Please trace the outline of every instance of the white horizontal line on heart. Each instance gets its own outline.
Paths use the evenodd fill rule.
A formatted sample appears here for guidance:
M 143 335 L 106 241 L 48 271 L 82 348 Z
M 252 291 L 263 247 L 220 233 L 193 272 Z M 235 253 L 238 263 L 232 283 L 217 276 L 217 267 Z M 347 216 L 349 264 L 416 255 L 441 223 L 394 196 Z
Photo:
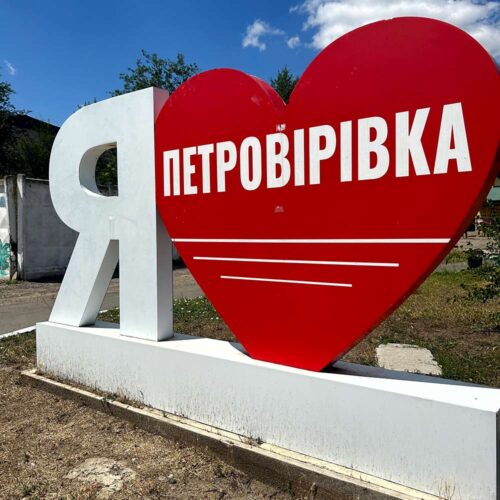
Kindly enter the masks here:
M 450 242 L 450 238 L 391 238 L 381 239 L 373 238 L 351 239 L 347 238 L 343 239 L 250 239 L 198 238 L 172 238 L 173 243 L 248 243 L 291 244 L 446 244 Z
M 236 262 L 261 263 L 294 264 L 322 265 L 341 266 L 378 267 L 399 267 L 399 263 L 373 262 L 336 261 L 310 260 L 271 259 L 259 258 L 218 257 L 204 256 L 195 256 L 192 260 L 207 261 Z
M 290 280 L 284 279 L 266 278 L 256 277 L 234 276 L 225 275 L 221 275 L 220 278 L 222 279 L 233 280 L 248 281 L 265 282 L 284 283 L 291 284 L 314 285 L 321 286 L 340 287 L 351 288 L 353 284 L 345 283 L 319 282 L 313 281 Z

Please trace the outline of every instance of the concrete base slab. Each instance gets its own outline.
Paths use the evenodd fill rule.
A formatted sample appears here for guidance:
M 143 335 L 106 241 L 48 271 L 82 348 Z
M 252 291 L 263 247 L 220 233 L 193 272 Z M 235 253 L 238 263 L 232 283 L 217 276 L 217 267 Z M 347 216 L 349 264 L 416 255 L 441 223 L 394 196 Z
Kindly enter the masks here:
M 500 390 L 460 384 L 435 378 L 344 364 L 328 373 L 316 373 L 249 359 L 238 344 L 179 335 L 168 341 L 154 342 L 120 336 L 117 329 L 98 327 L 79 328 L 50 323 L 40 323 L 37 328 L 37 347 L 38 367 L 43 373 L 121 396 L 217 430 L 220 435 L 234 434 L 249 442 L 282 449 L 350 471 L 347 475 L 372 478 L 423 498 L 424 494 L 445 497 L 451 493 L 457 498 L 492 499 L 497 498 L 497 472 L 498 414 L 500 407 Z
M 387 369 L 438 376 L 442 375 L 442 369 L 435 360 L 430 350 L 415 345 L 390 343 L 380 345 L 376 350 L 377 361 L 379 366 Z

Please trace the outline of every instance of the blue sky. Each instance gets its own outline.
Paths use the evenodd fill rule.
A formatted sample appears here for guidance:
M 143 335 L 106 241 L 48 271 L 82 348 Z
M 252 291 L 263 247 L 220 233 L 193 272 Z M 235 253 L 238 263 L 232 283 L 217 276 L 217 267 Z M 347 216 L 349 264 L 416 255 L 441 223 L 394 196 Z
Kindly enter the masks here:
M 375 20 L 400 15 L 423 15 L 440 18 L 466 29 L 483 43 L 495 57 L 500 57 L 500 3 L 460 0 L 452 5 L 447 0 L 422 0 L 415 2 L 400 0 L 274 0 L 236 1 L 221 0 L 133 1 L 56 0 L 48 1 L 0 0 L 0 71 L 2 79 L 11 83 L 16 92 L 12 100 L 16 107 L 30 110 L 33 116 L 59 125 L 84 102 L 108 97 L 108 92 L 120 86 L 119 74 L 134 64 L 142 48 L 171 59 L 179 52 L 183 53 L 189 62 L 196 62 L 204 70 L 219 67 L 232 67 L 258 76 L 267 80 L 286 64 L 295 74 L 300 74 L 321 48 L 348 30 Z

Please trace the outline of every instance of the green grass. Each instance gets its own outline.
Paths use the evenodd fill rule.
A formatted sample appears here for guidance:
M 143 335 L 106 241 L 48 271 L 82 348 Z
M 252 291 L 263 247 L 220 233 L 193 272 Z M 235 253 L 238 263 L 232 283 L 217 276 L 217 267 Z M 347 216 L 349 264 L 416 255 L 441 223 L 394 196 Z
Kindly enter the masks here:
M 398 322 L 406 327 L 417 321 L 425 327 L 433 329 L 447 328 L 466 329 L 472 332 L 477 331 L 493 331 L 500 332 L 499 301 L 485 303 L 469 299 L 465 288 L 474 285 L 481 285 L 482 279 L 478 271 L 465 270 L 460 272 L 441 272 L 432 274 L 420 288 L 386 321 L 393 329 L 398 330 Z
M 362 342 L 346 355 L 346 360 L 368 364 L 375 364 L 375 348 L 382 343 L 406 343 L 428 348 L 442 368 L 444 377 L 447 378 L 500 387 L 500 304 L 498 300 L 484 303 L 480 301 L 470 299 L 464 286 L 481 285 L 481 277 L 478 272 L 466 270 L 459 272 L 445 272 L 435 273 L 403 304 Z
M 406 343 L 428 348 L 443 369 L 443 376 L 447 378 L 500 387 L 500 300 L 486 302 L 470 299 L 464 287 L 482 284 L 481 272 L 467 270 L 459 272 L 441 272 L 432 274 L 426 281 L 405 303 L 344 357 L 348 361 L 371 365 L 376 365 L 375 348 L 382 343 Z M 174 327 L 176 332 L 224 340 L 236 340 L 206 297 L 174 300 Z M 23 334 L 0 341 L 0 365 L 33 365 L 35 358 L 35 334 Z M 100 315 L 100 319 L 112 322 L 119 322 L 119 310 L 115 309 Z
M 20 281 L 13 279 L 15 280 L 0 280 L 0 285 L 10 286 L 12 285 L 16 285 L 20 283 Z
M 466 252 L 460 249 L 459 249 L 454 248 L 448 255 L 445 260 L 445 264 L 452 263 L 463 262 L 467 262 L 467 256 Z
M 418 290 L 386 320 L 343 358 L 348 361 L 371 365 L 376 365 L 375 348 L 382 343 L 406 343 L 428 348 L 443 369 L 443 376 L 447 378 L 495 386 L 500 388 L 500 301 L 483 302 L 469 299 L 465 287 L 481 284 L 481 274 L 476 271 L 465 270 L 460 272 L 441 272 L 432 274 Z M 203 297 L 195 299 L 182 299 L 174 301 L 174 329 L 178 332 L 224 340 L 236 340 L 207 299 Z M 103 315 L 103 319 L 110 321 L 118 321 L 118 311 L 114 310 Z
M 173 305 L 174 325 L 175 332 L 198 336 L 223 340 L 234 341 L 235 338 L 220 317 L 209 301 L 204 296 L 199 298 L 187 299 L 183 298 L 175 300 Z M 114 309 L 100 314 L 99 319 L 110 322 L 119 323 L 119 309 Z

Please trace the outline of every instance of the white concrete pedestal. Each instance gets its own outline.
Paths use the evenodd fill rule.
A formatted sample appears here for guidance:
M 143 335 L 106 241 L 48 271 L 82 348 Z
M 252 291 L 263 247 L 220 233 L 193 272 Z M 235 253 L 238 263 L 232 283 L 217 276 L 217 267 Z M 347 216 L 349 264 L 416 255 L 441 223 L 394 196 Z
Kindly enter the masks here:
M 96 327 L 74 327 L 47 322 L 37 324 L 37 349 L 38 367 L 42 372 L 104 391 L 118 394 L 141 403 L 231 432 L 268 443 L 437 496 L 478 500 L 497 498 L 500 390 L 459 384 L 445 380 L 341 363 L 330 373 L 316 373 L 253 360 L 243 353 L 239 346 L 225 342 L 178 335 L 168 341 L 154 342 L 120 336 L 117 329 Z

